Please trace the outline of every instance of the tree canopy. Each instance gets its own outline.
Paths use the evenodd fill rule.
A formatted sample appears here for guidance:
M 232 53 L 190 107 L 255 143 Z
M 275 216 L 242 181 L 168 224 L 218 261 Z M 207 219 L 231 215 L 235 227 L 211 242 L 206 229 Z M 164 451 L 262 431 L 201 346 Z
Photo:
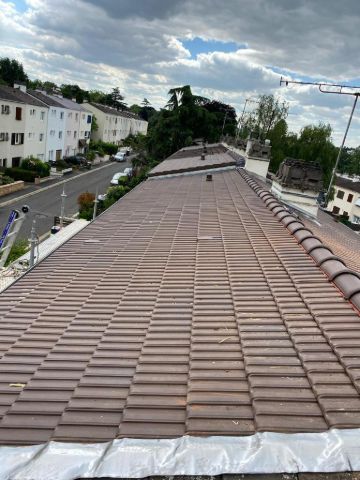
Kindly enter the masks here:
M 0 60 L 0 83 L 6 84 L 12 86 L 17 81 L 28 82 L 28 77 L 24 70 L 23 65 L 15 59 L 11 59 L 7 57 L 2 57 Z

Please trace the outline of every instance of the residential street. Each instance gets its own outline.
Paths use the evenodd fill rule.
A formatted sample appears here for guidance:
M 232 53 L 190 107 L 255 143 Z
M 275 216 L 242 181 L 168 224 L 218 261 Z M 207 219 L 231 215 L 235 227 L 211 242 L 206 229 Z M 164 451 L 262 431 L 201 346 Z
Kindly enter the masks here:
M 0 204 L 7 202 L 10 199 L 14 199 L 12 204 L 0 207 L 0 231 L 1 233 L 6 224 L 9 214 L 12 209 L 21 209 L 22 205 L 27 205 L 31 208 L 16 240 L 29 238 L 34 211 L 45 213 L 46 217 L 37 217 L 36 222 L 36 230 L 38 235 L 41 236 L 47 233 L 53 225 L 54 216 L 60 215 L 61 201 L 61 194 L 63 190 L 63 183 L 56 182 L 40 186 L 39 192 L 21 200 L 17 200 L 17 198 L 27 194 L 30 190 L 24 190 L 18 193 L 16 199 L 13 195 L 5 196 L 0 199 Z M 87 171 L 85 175 L 75 176 L 70 178 L 62 177 L 61 180 L 67 180 L 65 184 L 65 192 L 67 195 L 65 202 L 65 216 L 71 216 L 77 213 L 78 210 L 77 199 L 80 193 L 87 191 L 95 193 L 97 186 L 99 194 L 104 193 L 110 185 L 110 181 L 114 173 L 122 171 L 131 164 L 130 159 L 125 162 L 120 163 L 114 162 L 104 164 L 100 167 Z M 48 185 L 52 186 L 43 191 Z

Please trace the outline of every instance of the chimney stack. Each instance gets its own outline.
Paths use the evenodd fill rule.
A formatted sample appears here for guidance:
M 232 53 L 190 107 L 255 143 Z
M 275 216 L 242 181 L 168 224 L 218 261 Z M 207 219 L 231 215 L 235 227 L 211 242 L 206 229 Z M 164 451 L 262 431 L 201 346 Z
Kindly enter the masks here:
M 271 192 L 283 202 L 306 214 L 316 217 L 318 210 L 318 204 L 317 200 L 322 186 L 322 172 L 318 163 L 308 163 L 300 159 L 286 158 L 281 164 L 272 184 Z

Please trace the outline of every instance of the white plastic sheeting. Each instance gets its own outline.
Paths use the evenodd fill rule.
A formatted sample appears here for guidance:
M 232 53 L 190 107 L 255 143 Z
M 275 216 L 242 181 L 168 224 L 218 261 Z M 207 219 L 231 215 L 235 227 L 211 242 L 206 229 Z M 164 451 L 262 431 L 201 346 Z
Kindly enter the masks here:
M 109 443 L 87 444 L 79 444 L 51 442 L 45 445 L 26 447 L 0 447 L 0 480 L 70 480 L 78 478 L 92 478 L 111 477 L 140 478 L 149 476 L 196 475 L 207 475 L 259 473 L 335 472 L 360 470 L 360 429 L 334 430 L 323 433 L 287 434 L 269 433 L 260 433 L 247 437 L 191 437 L 187 436 L 175 439 L 119 439 Z

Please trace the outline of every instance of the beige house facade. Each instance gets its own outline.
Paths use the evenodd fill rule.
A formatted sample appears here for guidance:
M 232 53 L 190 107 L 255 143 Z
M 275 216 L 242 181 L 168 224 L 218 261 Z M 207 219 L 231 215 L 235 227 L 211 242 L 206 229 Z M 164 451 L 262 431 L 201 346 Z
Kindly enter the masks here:
M 90 110 L 95 115 L 98 128 L 97 130 L 92 132 L 91 136 L 92 140 L 112 143 L 120 146 L 122 142 L 129 134 L 135 135 L 139 133 L 146 134 L 147 132 L 148 123 L 132 112 L 119 111 L 111 107 L 95 103 L 84 103 L 83 107 Z

